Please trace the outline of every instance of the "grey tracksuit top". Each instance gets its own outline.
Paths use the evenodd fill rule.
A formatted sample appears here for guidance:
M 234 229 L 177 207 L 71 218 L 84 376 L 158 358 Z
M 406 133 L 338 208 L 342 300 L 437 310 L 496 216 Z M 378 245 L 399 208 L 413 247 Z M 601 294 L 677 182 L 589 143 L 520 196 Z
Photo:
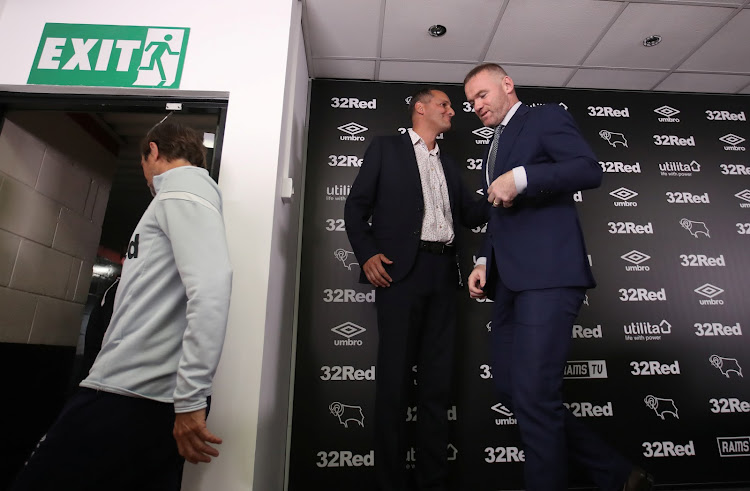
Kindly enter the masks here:
M 141 397 L 174 404 L 176 413 L 187 412 L 204 408 L 212 389 L 212 381 L 222 350 L 229 306 L 232 273 L 228 255 L 222 212 L 222 198 L 218 188 L 205 169 L 183 165 L 152 178 L 156 195 L 133 232 L 123 267 L 122 278 L 116 296 L 113 314 L 98 357 L 81 386 L 128 396 Z

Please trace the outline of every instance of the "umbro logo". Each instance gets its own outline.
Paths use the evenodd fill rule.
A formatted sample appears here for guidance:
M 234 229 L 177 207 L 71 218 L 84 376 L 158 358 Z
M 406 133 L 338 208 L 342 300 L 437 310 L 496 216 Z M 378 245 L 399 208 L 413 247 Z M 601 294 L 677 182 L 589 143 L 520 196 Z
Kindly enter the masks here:
M 745 147 L 738 145 L 745 141 L 745 138 L 730 133 L 719 138 L 720 141 L 727 144 L 724 148 L 725 150 L 734 151 L 744 151 Z
M 740 199 L 749 203 L 750 203 L 750 189 L 745 189 L 734 195 L 734 196 Z M 746 203 L 742 203 L 739 205 L 743 208 L 745 208 L 750 207 L 750 205 L 744 204 Z
M 621 256 L 621 258 L 635 265 L 638 265 L 650 259 L 650 256 L 641 252 L 636 250 L 633 250 Z
M 359 339 L 351 339 L 366 331 L 366 329 L 352 322 L 348 321 L 333 328 L 330 330 L 346 339 L 337 339 L 332 343 L 336 346 L 362 346 L 363 341 Z
M 676 109 L 666 105 L 664 105 L 654 110 L 656 113 L 667 118 L 671 118 L 676 115 L 680 113 L 680 111 Z
M 712 298 L 724 292 L 725 291 L 721 288 L 713 285 L 709 283 L 707 283 L 693 290 L 697 293 L 708 298 Z
M 630 200 L 638 195 L 638 193 L 624 187 L 621 187 L 609 193 L 612 196 L 621 201 L 615 201 L 614 204 L 616 206 L 637 206 L 637 202 L 629 201 Z
M 483 127 L 476 130 L 472 131 L 472 133 L 480 137 L 486 139 L 491 139 L 494 133 L 494 128 L 484 127 Z
M 357 141 L 363 141 L 365 140 L 364 136 L 355 136 L 368 130 L 368 128 L 354 122 L 351 122 L 338 127 L 339 130 L 347 134 L 349 136 L 340 136 L 340 140 Z

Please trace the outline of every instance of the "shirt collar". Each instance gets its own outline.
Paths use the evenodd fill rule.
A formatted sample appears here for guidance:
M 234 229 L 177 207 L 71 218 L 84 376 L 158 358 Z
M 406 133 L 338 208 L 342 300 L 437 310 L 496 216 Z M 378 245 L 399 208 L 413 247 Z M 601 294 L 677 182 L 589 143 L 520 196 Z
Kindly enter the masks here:
M 511 108 L 508 112 L 503 120 L 502 119 L 501 125 L 506 126 L 507 126 L 510 120 L 516 112 L 522 103 L 518 100 Z
M 411 128 L 408 128 L 408 133 L 410 137 L 412 144 L 416 146 L 419 141 L 424 142 L 422 138 Z M 433 150 L 429 151 L 430 154 L 435 155 L 439 155 L 439 146 L 436 141 L 435 146 Z M 426 142 L 425 145 L 426 148 Z

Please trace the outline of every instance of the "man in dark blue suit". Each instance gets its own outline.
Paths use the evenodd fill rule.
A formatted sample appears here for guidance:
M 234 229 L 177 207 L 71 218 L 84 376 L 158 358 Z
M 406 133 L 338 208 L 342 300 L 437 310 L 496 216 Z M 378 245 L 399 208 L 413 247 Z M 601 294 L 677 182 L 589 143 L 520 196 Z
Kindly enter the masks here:
M 406 431 L 406 413 L 413 384 L 412 366 L 417 364 L 416 485 L 418 490 L 442 491 L 446 489 L 448 429 L 448 411 L 453 366 L 456 317 L 456 293 L 461 281 L 457 264 L 456 225 L 477 226 L 486 223 L 490 205 L 482 199 L 476 200 L 464 189 L 456 164 L 437 146 L 436 137 L 449 129 L 454 112 L 448 96 L 440 90 L 424 89 L 412 96 L 410 107 L 413 127 L 406 134 L 376 138 L 368 148 L 345 205 L 345 224 L 351 245 L 362 269 L 361 282 L 375 285 L 379 343 L 377 359 L 375 426 L 376 483 L 379 491 L 403 491 L 410 489 L 405 471 L 407 450 Z
M 562 387 L 572 328 L 587 289 L 595 286 L 573 197 L 575 191 L 599 187 L 602 177 L 600 165 L 569 114 L 556 104 L 531 108 L 519 102 L 512 80 L 499 65 L 485 64 L 474 68 L 464 79 L 466 97 L 485 126 L 496 130 L 486 158 L 485 188 L 488 201 L 493 206 L 479 260 L 469 278 L 470 295 L 474 298 L 492 297 L 495 301 L 492 323 L 493 376 L 502 400 L 515 414 L 525 450 L 525 480 L 528 491 L 566 490 L 568 457 L 586 467 L 597 486 L 604 490 L 633 490 L 650 489 L 651 479 L 642 469 L 635 467 L 575 418 L 563 405 Z

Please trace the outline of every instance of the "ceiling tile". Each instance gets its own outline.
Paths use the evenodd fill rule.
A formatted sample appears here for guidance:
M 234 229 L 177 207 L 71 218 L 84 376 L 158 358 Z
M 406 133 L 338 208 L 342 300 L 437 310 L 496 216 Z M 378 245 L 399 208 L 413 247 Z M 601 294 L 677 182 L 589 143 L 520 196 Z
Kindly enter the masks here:
M 425 82 L 454 83 L 462 83 L 465 76 L 476 64 L 443 63 L 417 62 L 404 62 L 382 61 L 380 67 L 379 80 L 396 81 Z
M 750 10 L 745 9 L 738 14 L 679 67 L 680 69 L 691 70 L 744 72 L 750 73 Z
M 735 10 L 734 9 L 717 7 L 636 3 L 631 3 L 622 14 L 585 61 L 584 66 L 596 66 L 670 69 L 693 49 Z M 643 47 L 642 40 L 651 35 L 660 35 L 662 39 L 661 43 L 652 47 Z
M 344 0 L 305 0 L 305 15 L 307 30 L 305 34 L 306 42 L 310 43 L 311 50 L 313 57 L 327 57 L 331 56 L 354 57 L 377 57 L 380 11 L 380 1 L 355 2 Z
M 662 91 L 696 92 L 719 93 L 735 93 L 750 83 L 750 76 L 711 74 L 673 73 L 653 90 Z
M 508 64 L 502 64 L 503 67 L 517 86 L 533 86 L 556 87 L 562 86 L 575 69 L 571 68 L 544 67 L 524 66 L 515 66 Z
M 372 80 L 374 75 L 375 67 L 375 61 L 357 60 L 337 60 L 313 59 L 313 65 L 315 78 L 332 78 Z
M 477 61 L 481 55 L 494 27 L 502 3 L 497 0 L 408 0 L 408 1 L 387 1 L 384 24 L 382 47 L 382 57 L 387 58 L 427 60 L 454 60 Z M 426 30 L 433 24 L 443 24 L 447 29 L 447 33 L 439 38 L 431 37 Z
M 591 88 L 616 89 L 629 90 L 649 90 L 664 77 L 665 73 L 659 72 L 640 71 L 605 69 L 589 69 L 583 68 L 578 70 L 566 87 Z
M 682 3 L 710 4 L 722 5 L 727 6 L 740 6 L 745 2 L 742 0 L 661 0 L 662 2 L 667 3 L 677 2 Z
M 586 54 L 617 11 L 621 8 L 621 4 L 591 0 L 567 0 L 562 9 L 560 0 L 511 0 L 504 14 L 486 57 L 488 59 L 500 60 L 505 63 L 531 63 L 565 65 L 577 65 Z

